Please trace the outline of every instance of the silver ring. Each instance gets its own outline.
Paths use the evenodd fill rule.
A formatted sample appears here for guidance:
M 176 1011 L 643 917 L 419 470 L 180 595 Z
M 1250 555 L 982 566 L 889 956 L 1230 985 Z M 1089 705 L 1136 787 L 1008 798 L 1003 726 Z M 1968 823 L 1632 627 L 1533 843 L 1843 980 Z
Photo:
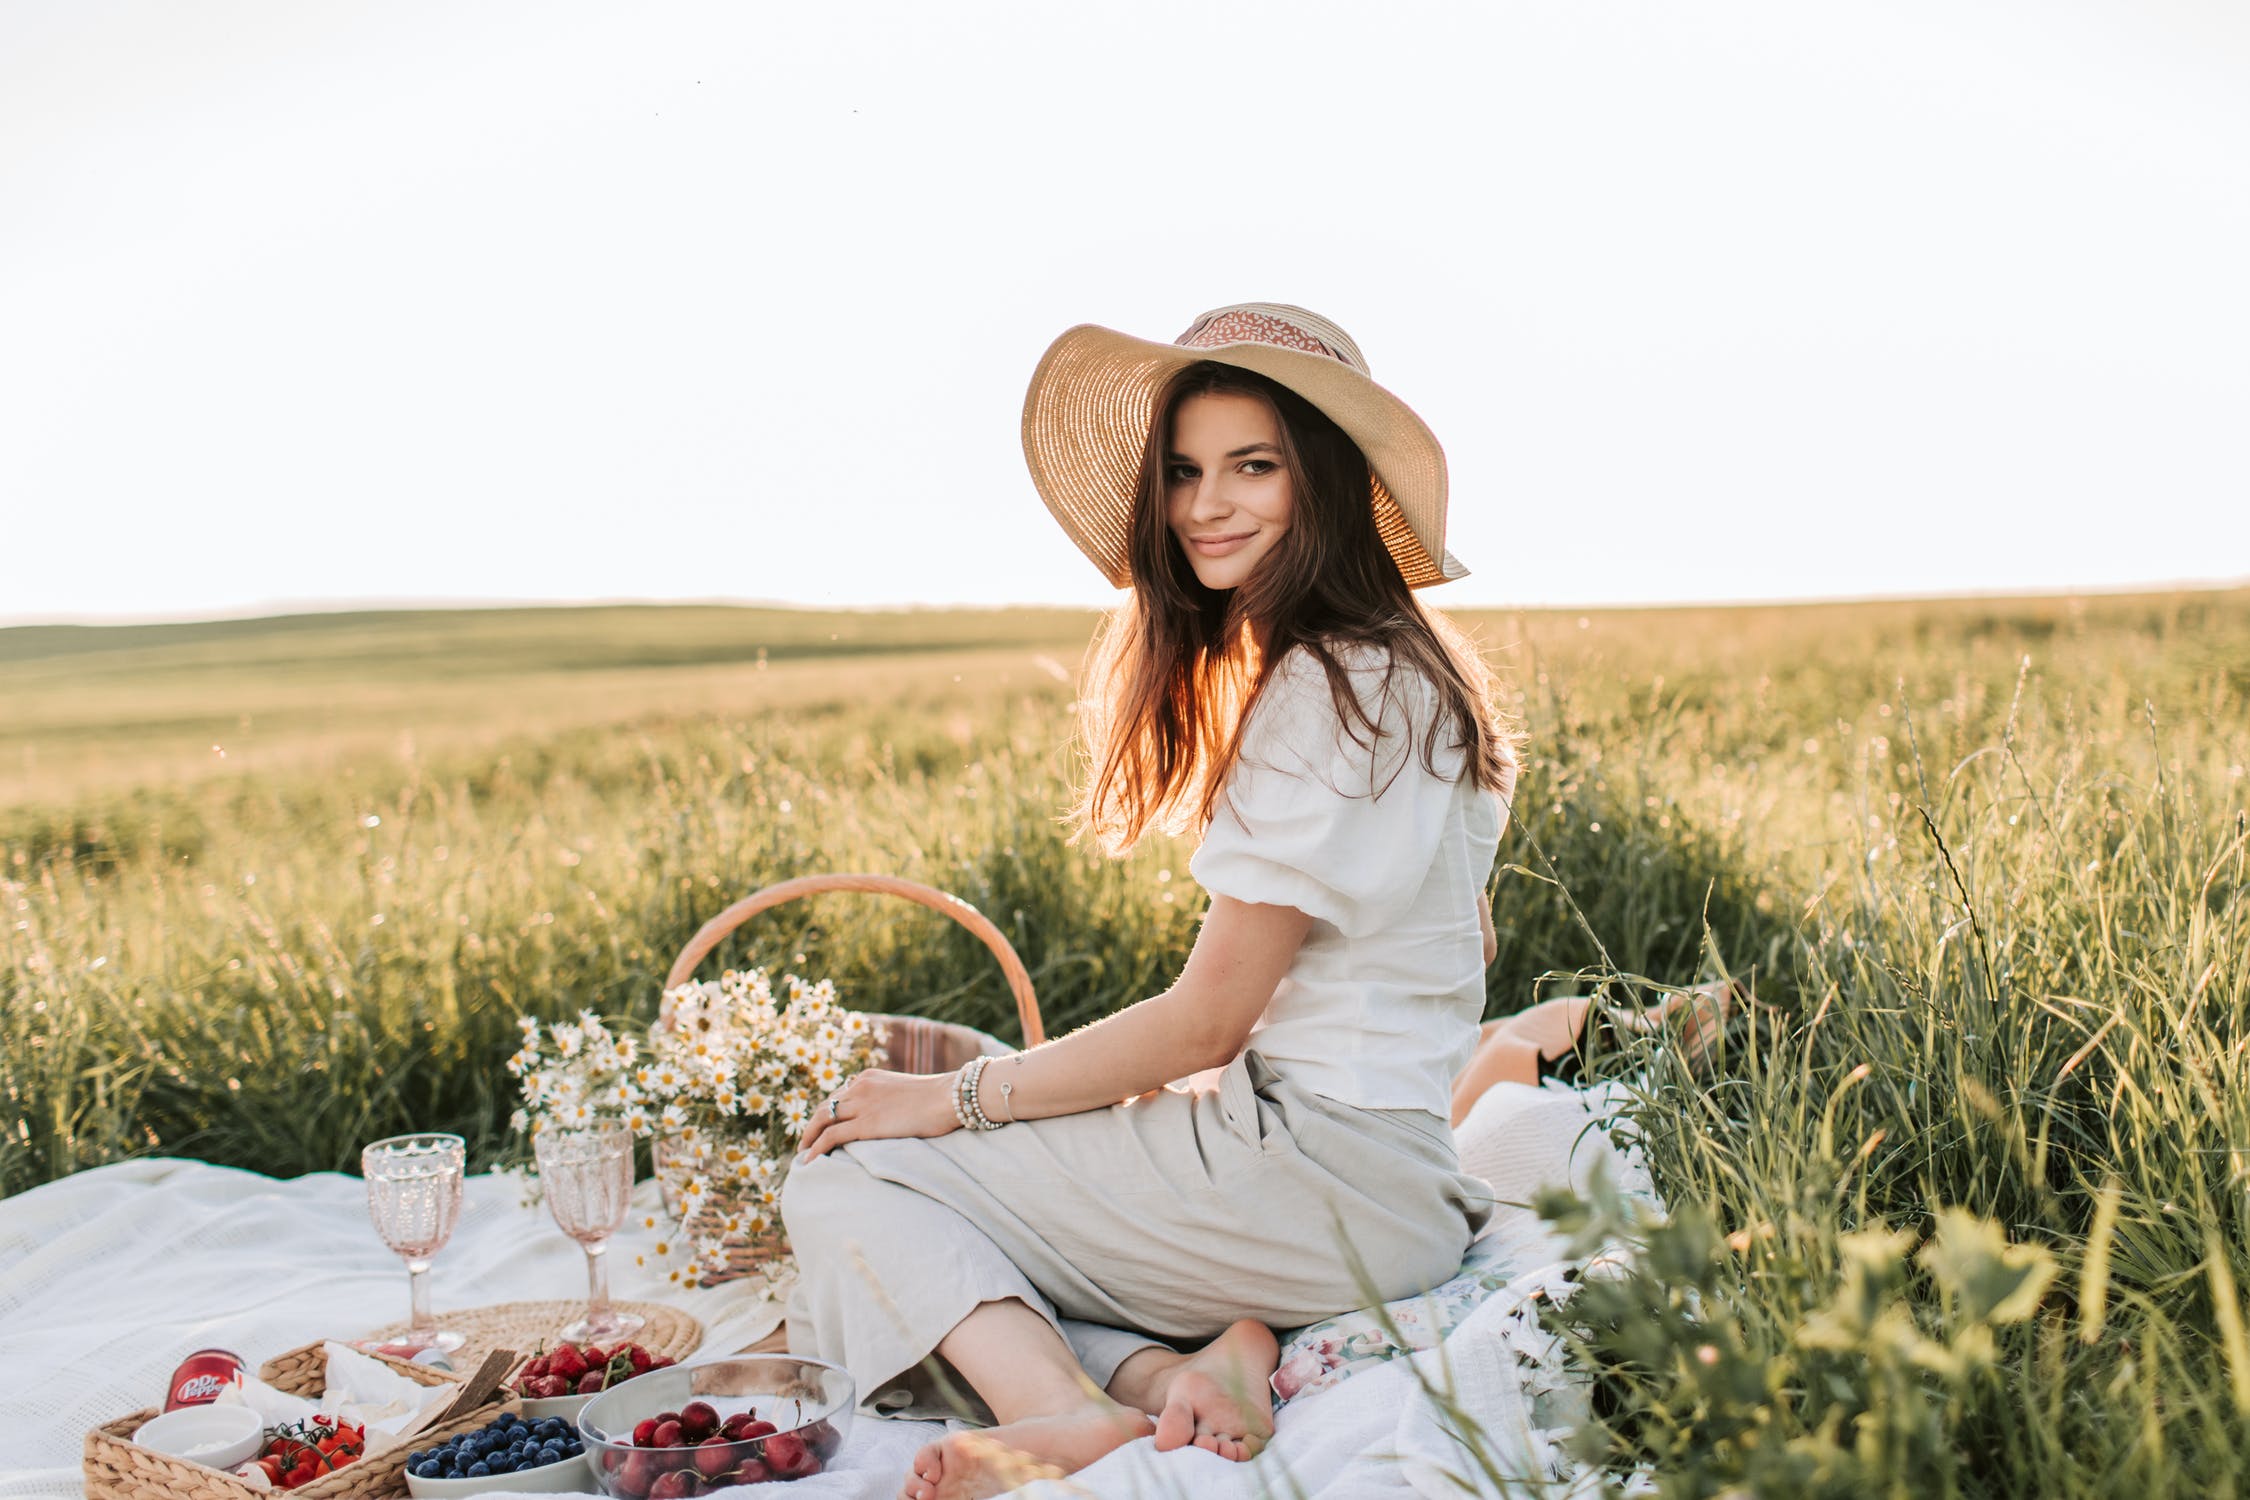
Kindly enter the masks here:
M 832 1096 L 827 1102 L 827 1111 L 831 1120 L 836 1120 L 838 1116 L 838 1100 Z

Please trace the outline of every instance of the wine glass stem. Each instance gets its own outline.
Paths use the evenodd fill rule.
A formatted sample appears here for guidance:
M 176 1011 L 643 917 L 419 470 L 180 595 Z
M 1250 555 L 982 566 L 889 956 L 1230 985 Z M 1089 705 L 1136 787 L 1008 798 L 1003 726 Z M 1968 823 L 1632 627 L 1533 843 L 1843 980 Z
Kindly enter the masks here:
M 605 1324 L 610 1318 L 610 1308 L 606 1254 L 607 1245 L 605 1240 L 585 1244 L 589 1275 L 589 1289 L 586 1319 L 590 1324 Z
M 428 1259 L 408 1259 L 406 1263 L 409 1272 L 411 1317 L 409 1336 L 422 1336 L 432 1331 L 434 1321 L 431 1313 L 428 1285 L 428 1274 L 431 1263 Z

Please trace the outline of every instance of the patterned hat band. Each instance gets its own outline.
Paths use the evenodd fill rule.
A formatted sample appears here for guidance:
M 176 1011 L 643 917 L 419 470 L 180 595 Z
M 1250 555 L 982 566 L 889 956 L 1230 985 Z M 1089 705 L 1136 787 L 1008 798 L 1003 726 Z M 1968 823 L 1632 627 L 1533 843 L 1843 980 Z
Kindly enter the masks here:
M 1339 328 L 1314 315 L 1296 310 L 1297 316 L 1285 316 L 1276 304 L 1259 306 L 1236 306 L 1205 313 L 1173 342 L 1180 347 L 1194 349 L 1212 348 L 1231 343 L 1260 343 L 1322 355 L 1371 376 L 1370 368 L 1354 342 Z

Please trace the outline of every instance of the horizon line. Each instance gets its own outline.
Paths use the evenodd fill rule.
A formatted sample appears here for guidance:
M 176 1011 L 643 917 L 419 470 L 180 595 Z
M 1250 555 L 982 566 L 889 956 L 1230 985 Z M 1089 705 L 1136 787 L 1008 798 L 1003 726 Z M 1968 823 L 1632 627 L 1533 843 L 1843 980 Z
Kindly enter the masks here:
M 164 612 L 0 615 L 0 630 L 43 628 L 100 628 L 245 622 L 332 614 L 648 608 L 730 608 L 825 614 L 902 613 L 968 613 L 1031 610 L 1100 613 L 1117 606 L 1057 601 L 986 603 L 897 602 L 840 605 L 728 596 L 650 597 L 373 596 L 338 600 L 281 598 L 207 609 Z M 1857 594 L 1658 599 L 1641 601 L 1589 600 L 1437 605 L 1451 613 L 1491 612 L 1514 613 L 1615 612 L 1961 602 L 2230 592 L 2250 588 L 2250 574 L 2227 578 L 2197 578 L 2077 585 Z

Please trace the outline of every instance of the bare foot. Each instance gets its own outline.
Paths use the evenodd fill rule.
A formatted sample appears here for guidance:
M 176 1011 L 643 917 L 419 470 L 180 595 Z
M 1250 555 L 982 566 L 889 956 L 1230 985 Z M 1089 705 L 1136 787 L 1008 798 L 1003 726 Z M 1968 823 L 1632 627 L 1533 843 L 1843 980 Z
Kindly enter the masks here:
M 1074 1473 L 1126 1443 L 1151 1433 L 1149 1417 L 1102 1396 L 1056 1414 L 1032 1417 L 983 1430 L 953 1433 L 918 1450 L 902 1487 L 900 1500 L 983 1500 L 1036 1480 Z
M 1275 1335 L 1264 1324 L 1243 1319 L 1160 1376 L 1151 1393 L 1158 1410 L 1155 1447 L 1164 1452 L 1191 1444 L 1233 1461 L 1245 1461 L 1261 1451 L 1273 1434 L 1272 1395 L 1268 1382 L 1278 1365 L 1279 1349 Z

